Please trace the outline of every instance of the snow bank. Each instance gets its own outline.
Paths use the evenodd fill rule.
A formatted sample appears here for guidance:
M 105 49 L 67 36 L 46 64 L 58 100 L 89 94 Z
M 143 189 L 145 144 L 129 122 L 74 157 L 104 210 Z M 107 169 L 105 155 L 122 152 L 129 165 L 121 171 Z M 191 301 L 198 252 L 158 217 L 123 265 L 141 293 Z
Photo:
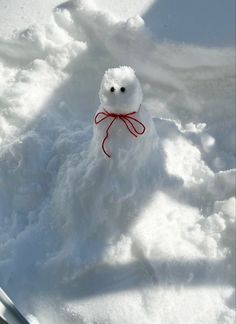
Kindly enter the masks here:
M 49 24 L 33 26 L 9 40 L 0 40 L 0 263 L 0 283 L 24 312 L 34 314 L 41 323 L 186 323 L 228 324 L 233 322 L 235 261 L 234 247 L 235 201 L 234 195 L 235 159 L 235 113 L 234 52 L 231 48 L 213 49 L 182 45 L 156 43 L 149 34 L 141 17 L 136 17 L 121 21 L 80 1 L 75 1 L 57 9 Z M 136 158 L 140 163 L 127 159 L 122 163 L 107 159 L 101 150 L 94 155 L 93 134 L 93 119 L 99 105 L 98 91 L 103 74 L 109 67 L 130 66 L 135 70 L 143 89 L 145 107 L 153 117 L 159 145 L 151 147 L 153 154 L 147 160 L 138 149 Z

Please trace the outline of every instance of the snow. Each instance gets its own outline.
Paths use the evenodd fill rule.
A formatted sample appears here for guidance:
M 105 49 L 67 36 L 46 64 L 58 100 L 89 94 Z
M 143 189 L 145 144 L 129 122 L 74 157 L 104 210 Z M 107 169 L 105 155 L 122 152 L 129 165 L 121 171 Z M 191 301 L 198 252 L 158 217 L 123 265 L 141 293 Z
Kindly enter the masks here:
M 99 93 L 102 108 L 106 107 L 110 112 L 124 114 L 130 113 L 138 111 L 142 102 L 143 96 L 141 87 L 139 82 L 135 74 L 134 70 L 129 67 L 123 66 L 124 67 L 115 68 L 107 70 L 103 78 Z
M 126 66 L 122 66 L 118 68 L 108 69 L 105 73 L 101 83 L 99 94 L 101 103 L 95 116 L 95 120 L 94 138 L 91 145 L 96 148 L 100 141 L 103 152 L 107 157 L 111 158 L 111 153 L 108 153 L 107 148 L 109 142 L 110 149 L 116 156 L 116 162 L 127 166 L 127 162 L 134 159 L 141 154 L 140 148 L 146 148 L 142 152 L 146 159 L 150 158 L 149 153 L 154 153 L 151 148 L 155 146 L 158 142 L 154 124 L 150 114 L 142 105 L 143 94 L 139 80 L 137 78 L 133 69 Z M 135 164 L 139 164 L 140 158 Z M 128 131 L 130 136 L 126 136 Z M 131 169 L 134 167 L 132 164 Z
M 56 0 L 45 0 L 41 1 L 35 0 L 0 0 L 0 35 L 9 37 L 20 29 L 22 30 L 28 28 L 28 26 L 40 22 L 40 24 L 46 24 L 50 19 L 51 13 L 54 8 L 58 6 L 63 6 L 68 1 Z M 115 0 L 87 0 L 86 4 L 93 7 L 113 15 L 119 19 L 125 20 L 138 14 L 143 14 L 149 10 L 149 9 L 156 0 L 121 0 L 118 2 Z
M 152 2 L 142 2 L 136 12 L 134 8 L 135 1 L 129 1 L 127 6 L 134 17 L 130 18 L 109 13 L 115 2 L 104 2 L 76 1 L 64 4 L 56 9 L 46 24 L 44 19 L 9 38 L 0 38 L 0 280 L 0 284 L 31 323 L 121 323 L 232 324 L 234 319 L 235 252 L 235 50 L 230 47 L 213 48 L 187 44 L 159 42 L 150 33 L 143 19 L 137 15 L 148 9 Z M 147 131 L 135 140 L 118 120 L 109 135 L 108 146 L 112 153 L 111 160 L 104 154 L 100 146 L 106 124 L 94 125 L 94 117 L 101 107 L 98 93 L 105 70 L 129 65 L 134 70 L 143 90 L 143 101 L 138 119 L 145 124 Z M 123 12 L 124 1 L 117 10 Z M 55 5 L 49 1 L 48 6 Z
M 150 8 L 143 15 L 145 21 L 148 27 L 159 40 L 165 40 L 204 46 L 212 46 L 216 47 L 235 46 L 235 9 L 236 9 L 234 0 L 221 1 L 210 0 L 204 1 L 206 0 L 183 0 L 179 1 L 167 0 L 160 0 L 154 2 Z
M 12 33 L 17 33 L 17 30 L 26 28 L 30 25 L 34 24 L 38 22 L 47 23 L 53 8 L 61 3 L 61 0 L 48 0 L 44 1 L 30 0 L 0 0 L 0 34 L 3 36 L 11 36 Z

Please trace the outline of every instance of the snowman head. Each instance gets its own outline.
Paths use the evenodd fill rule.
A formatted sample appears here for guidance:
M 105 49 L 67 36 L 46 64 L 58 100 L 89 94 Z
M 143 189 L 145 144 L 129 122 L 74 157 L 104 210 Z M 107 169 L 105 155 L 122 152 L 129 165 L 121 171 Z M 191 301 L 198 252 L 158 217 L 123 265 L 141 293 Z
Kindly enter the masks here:
M 122 67 L 109 69 L 106 71 L 102 80 L 100 89 L 99 94 L 101 104 L 104 108 L 110 112 L 115 113 L 126 114 L 132 112 L 137 112 L 142 102 L 143 96 L 141 87 L 139 81 L 136 76 L 134 71 L 131 67 L 123 66 Z

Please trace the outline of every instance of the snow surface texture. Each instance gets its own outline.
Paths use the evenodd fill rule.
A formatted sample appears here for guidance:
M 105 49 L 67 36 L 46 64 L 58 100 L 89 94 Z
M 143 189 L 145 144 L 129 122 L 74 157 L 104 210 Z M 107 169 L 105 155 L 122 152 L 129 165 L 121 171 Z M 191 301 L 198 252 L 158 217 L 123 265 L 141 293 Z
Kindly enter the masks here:
M 200 324 L 232 324 L 234 320 L 235 240 L 235 134 L 235 63 L 234 52 L 232 48 L 213 49 L 171 44 L 160 44 L 153 40 L 140 17 L 129 18 L 125 23 L 84 2 L 75 1 L 63 5 L 56 11 L 49 24 L 33 26 L 11 39 L 0 39 L 0 284 L 30 320 L 36 317 L 40 323 L 55 323 Z M 109 68 L 130 65 L 136 72 L 142 86 L 147 114 L 152 116 L 151 124 L 155 125 L 148 144 L 136 146 L 134 156 L 121 160 L 115 156 L 109 159 L 103 153 L 93 130 L 93 118 L 99 106 L 98 90 L 105 71 Z
M 44 24 L 47 23 L 50 18 L 53 8 L 59 5 L 64 1 L 60 0 L 41 0 L 43 1 L 35 0 L 0 0 L 0 35 L 7 37 L 11 36 L 13 33 L 17 33 L 19 29 L 29 28 L 28 26 L 39 22 Z M 144 14 L 156 0 L 153 0 L 105 0 L 87 0 L 86 3 L 90 3 L 93 7 L 110 13 L 120 19 L 125 20 L 138 14 Z

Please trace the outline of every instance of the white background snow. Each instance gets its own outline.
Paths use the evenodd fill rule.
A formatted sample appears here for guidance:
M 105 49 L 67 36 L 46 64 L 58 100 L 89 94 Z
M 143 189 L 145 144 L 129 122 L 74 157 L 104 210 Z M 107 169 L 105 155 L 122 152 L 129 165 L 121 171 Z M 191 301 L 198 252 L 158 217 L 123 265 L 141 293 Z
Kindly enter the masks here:
M 235 101 L 234 3 L 230 0 L 204 8 L 209 15 L 191 25 L 189 16 L 185 21 L 180 17 L 188 8 L 184 0 L 178 8 L 166 1 L 95 1 L 74 1 L 60 5 L 61 1 L 0 1 L 0 286 L 4 288 L 20 309 L 31 321 L 48 324 L 60 323 L 141 324 L 233 324 L 235 317 Z M 93 160 L 93 118 L 99 105 L 98 93 L 102 77 L 107 68 L 129 65 L 136 71 L 144 92 L 144 104 L 153 117 L 159 139 L 159 153 L 149 160 L 144 158 L 148 148 L 142 148 L 133 161 L 117 165 L 102 155 Z M 199 1 L 196 13 L 200 15 L 203 1 Z M 164 11 L 160 17 L 159 9 Z

